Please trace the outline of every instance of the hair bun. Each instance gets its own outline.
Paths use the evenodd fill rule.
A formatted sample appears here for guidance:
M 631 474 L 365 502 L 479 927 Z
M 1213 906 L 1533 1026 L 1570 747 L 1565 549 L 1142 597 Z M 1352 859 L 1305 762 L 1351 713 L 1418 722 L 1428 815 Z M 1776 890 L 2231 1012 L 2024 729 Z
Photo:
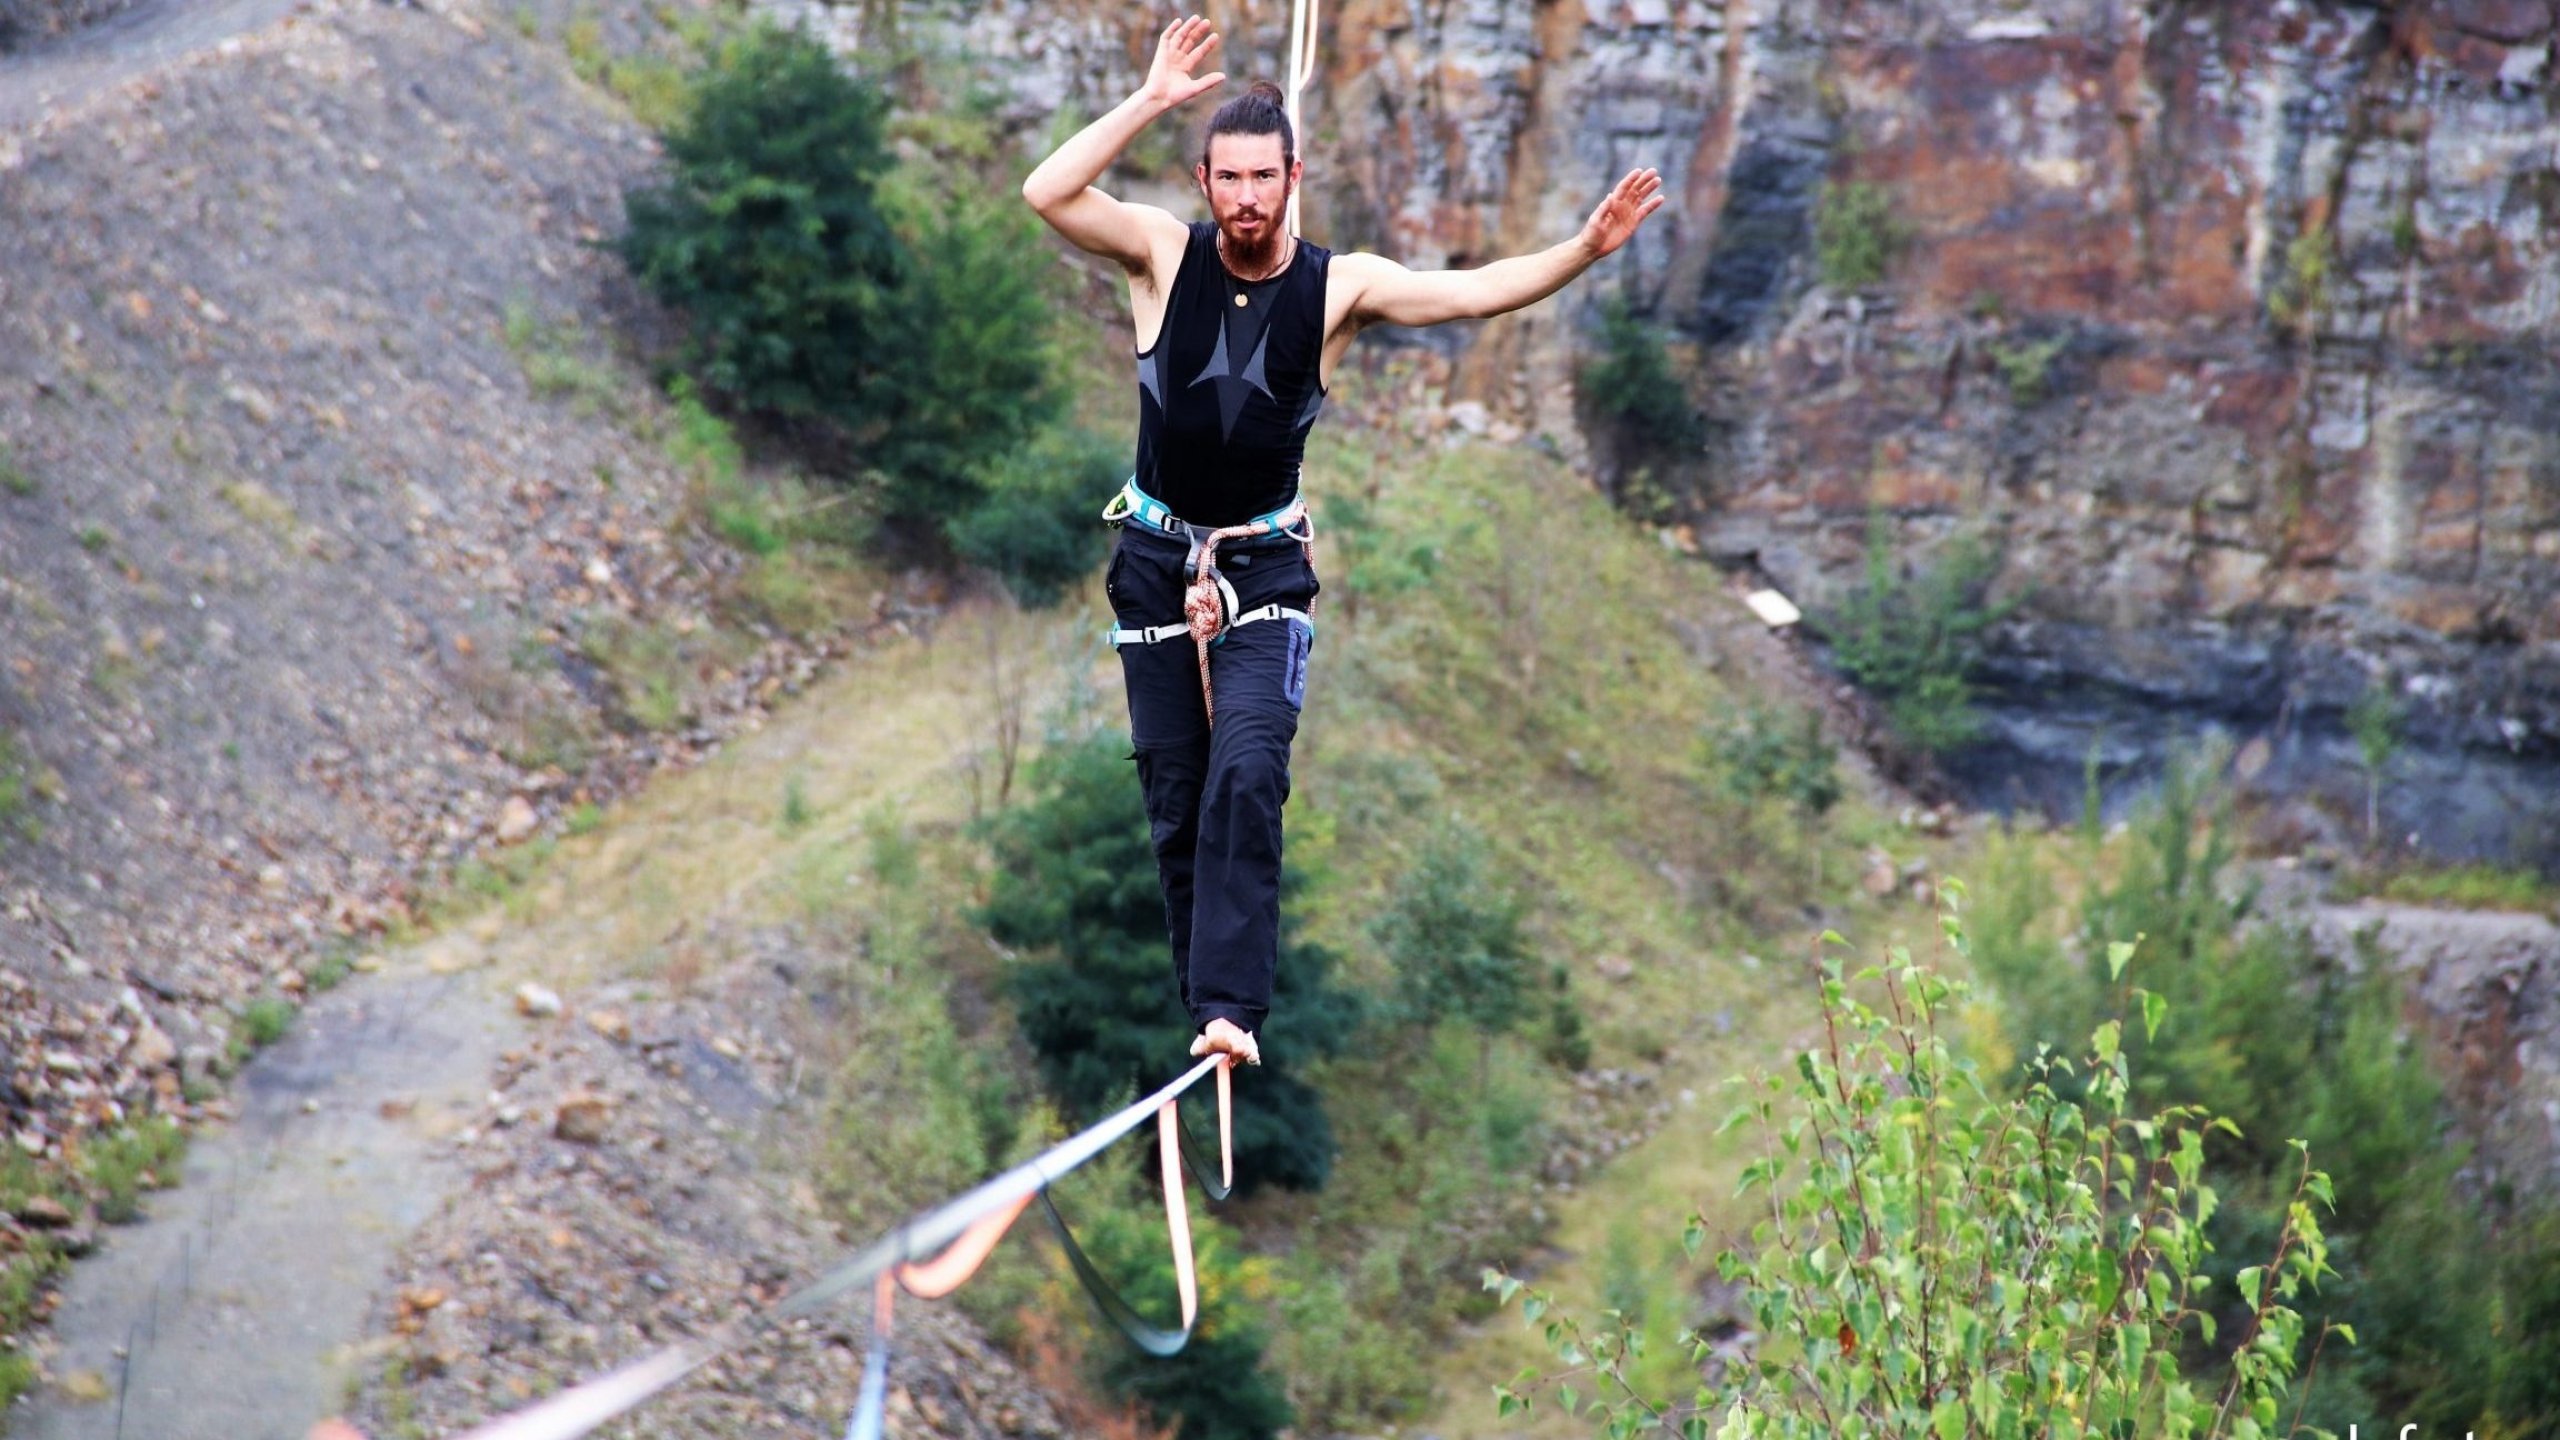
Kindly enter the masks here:
M 1250 97 L 1266 99 L 1274 103 L 1285 105 L 1286 101 L 1285 94 L 1276 83 L 1268 79 L 1255 79 L 1249 86 L 1246 94 Z

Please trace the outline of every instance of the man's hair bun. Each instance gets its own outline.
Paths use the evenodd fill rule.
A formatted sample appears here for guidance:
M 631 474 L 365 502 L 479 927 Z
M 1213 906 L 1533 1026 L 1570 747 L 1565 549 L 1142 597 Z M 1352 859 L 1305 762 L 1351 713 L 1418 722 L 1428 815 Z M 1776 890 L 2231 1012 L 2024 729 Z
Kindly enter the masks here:
M 1215 112 L 1206 126 L 1203 137 L 1202 165 L 1208 164 L 1207 144 L 1220 134 L 1255 135 L 1279 135 L 1285 160 L 1293 163 L 1296 157 L 1294 129 L 1287 115 L 1284 92 L 1267 78 L 1252 81 L 1244 94 L 1228 101 Z

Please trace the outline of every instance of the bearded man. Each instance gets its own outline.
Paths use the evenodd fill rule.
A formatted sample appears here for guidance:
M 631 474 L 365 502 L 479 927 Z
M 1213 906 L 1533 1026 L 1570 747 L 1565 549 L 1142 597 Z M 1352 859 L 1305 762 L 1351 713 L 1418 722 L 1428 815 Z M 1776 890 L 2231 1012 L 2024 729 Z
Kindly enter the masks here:
M 1191 1050 L 1256 1063 L 1277 960 L 1283 802 L 1314 635 L 1307 611 L 1318 592 L 1299 491 L 1300 459 L 1337 364 L 1363 328 L 1489 318 L 1542 300 L 1620 247 L 1663 202 L 1658 172 L 1640 168 L 1621 179 L 1571 241 L 1466 271 L 1417 272 L 1373 253 L 1334 253 L 1292 234 L 1284 221 L 1304 174 L 1280 90 L 1262 81 L 1211 116 L 1195 176 L 1213 218 L 1189 225 L 1161 208 L 1117 200 L 1094 184 L 1146 125 L 1225 82 L 1223 73 L 1194 74 L 1220 39 L 1206 20 L 1192 15 L 1165 28 L 1143 87 L 1062 145 L 1025 179 L 1023 196 L 1071 244 L 1121 265 L 1130 285 L 1141 406 L 1136 471 L 1108 515 L 1122 526 L 1108 572 L 1137 764 L 1165 901 L 1177 992 L 1198 1033 Z

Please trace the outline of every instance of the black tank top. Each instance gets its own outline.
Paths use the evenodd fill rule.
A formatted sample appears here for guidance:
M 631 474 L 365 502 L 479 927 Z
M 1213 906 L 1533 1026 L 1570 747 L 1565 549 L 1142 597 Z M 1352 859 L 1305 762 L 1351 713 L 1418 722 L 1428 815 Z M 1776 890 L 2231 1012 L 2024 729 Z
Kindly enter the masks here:
M 1229 274 L 1218 254 L 1214 222 L 1192 223 L 1189 240 L 1169 293 L 1162 329 L 1153 348 L 1137 356 L 1141 412 L 1135 475 L 1137 485 L 1183 520 L 1214 527 L 1238 523 L 1279 508 L 1296 495 L 1305 443 L 1325 399 L 1319 379 L 1329 250 L 1301 240 L 1289 265 L 1275 277 L 1248 284 Z

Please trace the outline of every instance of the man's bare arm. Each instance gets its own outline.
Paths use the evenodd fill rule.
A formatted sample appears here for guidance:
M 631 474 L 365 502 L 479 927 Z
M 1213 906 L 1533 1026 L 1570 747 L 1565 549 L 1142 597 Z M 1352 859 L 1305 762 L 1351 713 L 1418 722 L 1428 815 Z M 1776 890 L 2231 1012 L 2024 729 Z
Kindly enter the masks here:
M 1023 196 L 1044 219 L 1077 247 L 1140 272 L 1150 267 L 1159 246 L 1180 241 L 1183 226 L 1172 215 L 1155 207 L 1122 202 L 1095 187 L 1095 182 L 1138 133 L 1166 112 L 1225 81 L 1222 71 L 1194 77 L 1192 70 L 1219 41 L 1207 21 L 1196 16 L 1173 22 L 1164 32 L 1145 84 L 1120 104 L 1073 136 L 1029 175 L 1023 185 Z
M 1417 272 L 1386 258 L 1363 253 L 1336 256 L 1331 273 L 1350 283 L 1344 316 L 1352 327 L 1380 323 L 1423 327 L 1457 319 L 1487 318 L 1527 306 L 1556 292 L 1599 260 L 1616 251 L 1664 201 L 1658 172 L 1648 169 L 1631 172 L 1616 185 L 1573 239 L 1535 254 L 1504 259 L 1473 270 Z

